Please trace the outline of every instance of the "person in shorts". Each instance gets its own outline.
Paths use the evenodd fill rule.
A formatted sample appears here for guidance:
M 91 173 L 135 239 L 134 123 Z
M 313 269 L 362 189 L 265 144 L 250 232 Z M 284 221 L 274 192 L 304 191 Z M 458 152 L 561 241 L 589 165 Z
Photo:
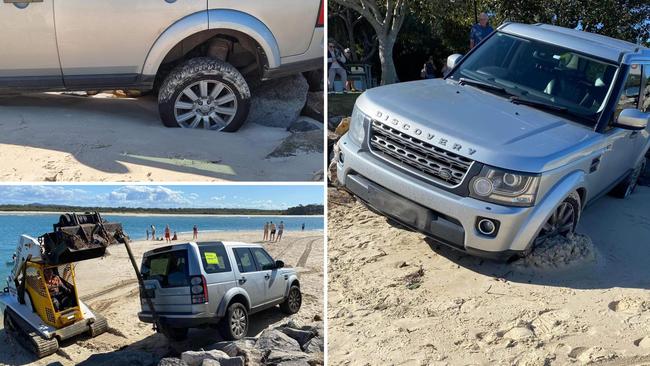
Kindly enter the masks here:
M 270 240 L 271 242 L 275 241 L 276 229 L 276 225 L 272 222 L 270 222 Z
M 269 230 L 270 226 L 269 222 L 265 222 L 263 229 L 263 241 L 267 241 L 269 237 Z
M 167 243 L 171 243 L 171 230 L 169 226 L 170 225 L 166 225 L 164 233 L 165 240 Z
M 284 228 L 285 227 L 283 221 L 281 221 L 278 226 L 278 231 L 276 239 L 276 242 L 279 242 L 281 239 L 283 234 Z

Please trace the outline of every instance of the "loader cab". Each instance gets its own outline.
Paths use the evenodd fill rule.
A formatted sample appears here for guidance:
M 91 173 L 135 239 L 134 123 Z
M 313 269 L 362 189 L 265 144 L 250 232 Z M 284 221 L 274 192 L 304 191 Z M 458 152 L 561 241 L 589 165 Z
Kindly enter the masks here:
M 28 261 L 26 264 L 23 282 L 24 280 L 25 291 L 28 296 L 34 310 L 45 323 L 57 329 L 60 329 L 83 319 L 83 315 L 79 305 L 79 300 L 77 296 L 74 269 L 73 264 L 67 264 L 56 266 L 48 266 L 42 263 Z

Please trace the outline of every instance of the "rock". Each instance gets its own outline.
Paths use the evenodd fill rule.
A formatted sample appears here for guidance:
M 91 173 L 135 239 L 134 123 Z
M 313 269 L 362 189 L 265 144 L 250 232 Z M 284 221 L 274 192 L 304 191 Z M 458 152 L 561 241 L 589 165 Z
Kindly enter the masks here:
M 188 366 L 187 363 L 177 358 L 162 358 L 158 364 L 158 366 Z
M 309 88 L 310 92 L 319 92 L 323 95 L 324 85 L 324 68 L 319 69 L 305 72 L 303 74 L 309 84 Z
M 333 131 L 336 129 L 336 128 L 341 122 L 344 117 L 345 116 L 334 116 L 328 118 L 328 130 Z
M 210 359 L 206 359 L 202 362 L 201 366 L 221 366 L 221 363 L 217 361 Z
M 503 335 L 504 338 L 508 338 L 514 340 L 521 340 L 525 339 L 532 338 L 536 335 L 534 333 L 530 328 L 526 327 L 515 327 L 510 330 Z
M 207 351 L 186 351 L 181 354 L 181 360 L 185 362 L 189 366 L 201 366 L 203 362 L 207 359 L 214 360 L 219 362 L 220 366 L 244 366 L 244 357 L 231 357 L 223 351 L 214 349 Z
M 299 117 L 302 110 L 306 103 L 307 99 L 308 85 L 306 79 L 300 74 L 264 82 L 253 94 L 251 98 L 251 106 L 249 116 L 247 121 L 271 127 L 279 127 L 286 128 Z
M 281 331 L 298 342 L 301 347 L 316 335 L 316 333 L 310 330 L 304 330 L 296 329 L 288 327 L 284 327 L 279 329 Z
M 344 117 L 338 125 L 335 130 L 335 133 L 340 136 L 344 135 L 348 130 L 350 125 L 350 122 L 351 118 L 349 117 Z
M 121 351 L 109 353 L 97 354 L 92 355 L 86 360 L 78 364 L 84 366 L 93 366 L 97 365 L 102 366 L 128 365 L 139 366 L 150 366 L 157 365 L 157 360 L 155 356 L 149 352 L 128 350 L 126 351 Z
M 260 336 L 255 347 L 263 352 L 278 350 L 285 352 L 297 352 L 302 353 L 300 345 L 297 341 L 279 330 L 275 329 L 265 329 Z
M 297 120 L 292 123 L 287 129 L 287 131 L 292 132 L 304 132 L 317 130 L 321 132 L 323 128 L 323 124 L 312 118 L 305 116 L 300 116 Z
M 310 117 L 317 121 L 322 125 L 324 122 L 324 116 L 323 112 L 324 108 L 324 95 L 322 91 L 318 92 L 310 92 L 308 93 L 306 102 L 302 112 L 303 115 Z
M 309 366 L 308 359 L 309 361 L 309 357 L 306 353 L 301 352 L 278 350 L 272 350 L 266 358 L 266 363 L 273 365 L 281 365 L 304 366 Z
M 633 343 L 637 346 L 643 348 L 650 348 L 650 337 L 648 336 L 645 337 L 640 339 Z
M 303 351 L 310 354 L 317 353 L 323 353 L 324 351 L 324 341 L 323 337 L 319 335 L 311 339 L 305 343 L 302 347 Z
M 314 131 L 294 133 L 289 136 L 272 152 L 266 158 L 296 156 L 300 152 L 312 152 L 323 153 L 323 135 L 322 131 L 318 130 Z
M 255 348 L 255 341 L 251 339 L 245 339 L 232 342 L 219 342 L 211 346 L 210 348 L 220 350 L 224 352 L 231 357 L 243 357 L 245 364 L 249 366 L 253 365 L 257 365 L 262 358 L 262 353 Z
M 340 149 L 338 143 L 333 146 L 333 150 L 331 154 L 330 162 L 328 168 L 328 180 L 330 184 L 334 185 L 338 185 L 337 170 L 338 163 L 340 156 Z

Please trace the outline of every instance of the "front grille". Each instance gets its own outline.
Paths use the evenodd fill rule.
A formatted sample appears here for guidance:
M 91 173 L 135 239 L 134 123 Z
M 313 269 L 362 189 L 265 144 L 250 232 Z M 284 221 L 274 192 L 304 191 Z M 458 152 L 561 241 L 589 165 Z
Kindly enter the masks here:
M 377 121 L 372 121 L 370 131 L 370 150 L 376 155 L 396 163 L 406 169 L 446 186 L 458 186 L 464 179 L 473 161 L 410 136 L 398 130 Z

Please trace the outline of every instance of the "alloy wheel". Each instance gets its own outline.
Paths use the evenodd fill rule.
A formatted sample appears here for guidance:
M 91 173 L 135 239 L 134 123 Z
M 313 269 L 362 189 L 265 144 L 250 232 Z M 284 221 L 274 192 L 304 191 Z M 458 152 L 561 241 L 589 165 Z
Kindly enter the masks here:
M 293 288 L 290 293 L 288 299 L 289 307 L 292 312 L 296 312 L 300 309 L 301 303 L 301 294 L 299 289 L 295 288 Z
M 573 205 L 565 201 L 556 209 L 548 220 L 544 225 L 535 241 L 535 246 L 542 244 L 547 240 L 558 235 L 565 236 L 574 231 L 577 218 Z
M 232 334 L 238 338 L 244 337 L 247 325 L 247 321 L 245 312 L 241 308 L 237 308 L 233 310 L 230 323 L 231 327 Z
M 234 119 L 237 112 L 237 97 L 233 90 L 223 82 L 216 80 L 201 80 L 190 85 L 183 90 L 176 99 L 174 106 L 174 115 L 179 126 L 185 128 L 202 128 L 212 130 L 220 130 L 227 126 Z

